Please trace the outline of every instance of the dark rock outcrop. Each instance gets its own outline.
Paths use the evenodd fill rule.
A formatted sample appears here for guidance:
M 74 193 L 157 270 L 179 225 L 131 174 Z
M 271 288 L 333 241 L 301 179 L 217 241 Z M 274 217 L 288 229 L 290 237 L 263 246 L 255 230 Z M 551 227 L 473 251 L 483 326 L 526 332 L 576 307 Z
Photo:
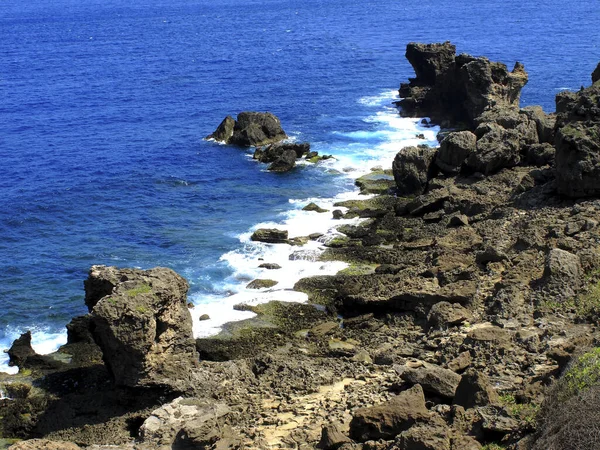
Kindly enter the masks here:
M 92 330 L 95 340 L 102 350 L 104 360 L 117 385 L 132 387 L 157 387 L 180 392 L 192 388 L 192 373 L 198 362 L 198 356 L 192 334 L 192 320 L 188 310 L 186 296 L 188 285 L 184 279 L 170 269 L 156 268 L 148 270 L 128 269 L 120 270 L 114 267 L 92 266 L 86 286 L 109 285 L 103 282 L 118 278 L 119 282 L 108 292 L 98 300 L 91 312 Z
M 527 74 L 521 64 L 517 62 L 512 72 L 508 71 L 504 64 L 490 61 L 482 56 L 478 58 L 464 54 L 456 56 L 456 47 L 449 42 L 432 44 L 408 43 L 406 56 L 415 70 L 416 78 L 402 84 L 399 92 L 401 99 L 398 104 L 402 109 L 401 114 L 409 116 L 430 116 L 435 122 L 446 121 L 452 124 L 461 123 L 471 125 L 476 117 L 491 107 L 518 105 L 521 89 L 527 82 Z
M 300 158 L 304 155 L 309 153 L 310 149 L 310 143 L 283 143 L 279 142 L 279 143 L 272 144 L 265 147 L 256 148 L 252 158 L 264 163 L 272 163 L 281 157 L 285 151 L 292 150 L 295 154 L 295 158 Z
M 205 139 L 213 139 L 220 142 L 228 143 L 232 136 L 233 132 L 236 122 L 231 116 L 226 116 L 224 120 L 222 121 L 214 132 Z
M 407 147 L 402 149 L 396 156 L 393 162 L 392 169 L 399 196 L 407 196 L 423 193 L 431 176 L 432 163 L 437 150 L 424 145 L 416 147 Z
M 436 155 L 435 163 L 441 171 L 447 174 L 455 174 L 459 172 L 465 161 L 476 148 L 476 135 L 468 131 L 462 131 L 449 133 L 442 141 L 439 149 Z
M 600 81 L 600 63 L 598 63 L 597 67 L 596 67 L 591 76 L 592 80 L 592 83 L 596 83 L 596 82 Z
M 231 116 L 227 116 L 213 133 L 206 138 L 209 139 L 214 139 L 221 142 L 242 146 L 262 146 L 277 142 L 286 139 L 287 135 L 282 128 L 279 120 L 276 116 L 269 112 L 240 112 L 235 122 Z
M 263 228 L 257 230 L 252 234 L 251 239 L 252 241 L 256 241 L 268 243 L 288 243 L 288 230 L 270 229 L 261 229 Z
M 288 150 L 284 150 L 278 158 L 270 164 L 267 170 L 274 172 L 287 172 L 294 168 L 296 161 L 296 155 L 295 151 L 291 149 L 286 149 Z
M 31 346 L 31 333 L 32 332 L 28 331 L 24 333 L 12 343 L 12 345 L 8 351 L 9 361 L 9 366 L 14 366 L 23 367 L 23 366 L 28 358 L 36 355 L 36 353 Z

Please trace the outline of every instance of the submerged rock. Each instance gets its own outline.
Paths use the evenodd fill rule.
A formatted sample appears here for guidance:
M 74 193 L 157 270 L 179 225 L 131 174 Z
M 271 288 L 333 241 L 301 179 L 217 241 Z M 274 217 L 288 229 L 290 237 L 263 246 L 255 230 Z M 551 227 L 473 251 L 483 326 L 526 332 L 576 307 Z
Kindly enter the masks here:
M 96 302 L 91 312 L 92 330 L 95 339 L 102 350 L 104 360 L 117 385 L 132 387 L 158 387 L 180 392 L 185 391 L 192 387 L 192 372 L 199 362 L 192 333 L 192 320 L 187 305 L 186 294 L 189 286 L 185 280 L 170 269 L 156 268 L 148 270 L 128 269 L 119 270 L 114 267 L 92 266 L 86 286 L 109 285 L 116 277 L 120 280 Z

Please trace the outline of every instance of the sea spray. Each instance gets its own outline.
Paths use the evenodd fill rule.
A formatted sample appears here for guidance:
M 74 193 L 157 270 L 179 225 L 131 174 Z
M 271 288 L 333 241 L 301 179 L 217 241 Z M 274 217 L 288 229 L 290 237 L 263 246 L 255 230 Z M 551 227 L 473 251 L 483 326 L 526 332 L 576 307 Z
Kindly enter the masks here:
M 197 294 L 190 297 L 196 307 L 192 311 L 195 337 L 205 337 L 217 334 L 225 323 L 254 317 L 255 313 L 233 309 L 238 304 L 254 305 L 274 300 L 301 302 L 307 301 L 306 294 L 293 291 L 294 284 L 301 278 L 319 275 L 333 275 L 347 267 L 347 263 L 336 261 L 320 261 L 319 257 L 327 248 L 327 243 L 342 235 L 336 228 L 342 224 L 357 225 L 365 219 L 332 219 L 332 210 L 338 209 L 345 213 L 347 208 L 334 205 L 339 202 L 354 199 L 367 199 L 373 195 L 363 195 L 355 188 L 330 198 L 313 197 L 300 199 L 290 199 L 290 209 L 279 213 L 280 220 L 260 223 L 238 236 L 241 246 L 223 255 L 220 260 L 227 262 L 233 273 L 224 280 L 220 287 L 225 296 L 205 296 Z M 320 153 L 333 154 L 334 158 L 321 162 L 315 169 L 335 172 L 340 176 L 354 180 L 376 168 L 390 169 L 395 155 L 405 146 L 423 144 L 437 146 L 437 133 L 440 128 L 427 126 L 418 119 L 401 118 L 392 103 L 396 99 L 394 91 L 386 91 L 376 96 L 359 98 L 359 103 L 371 107 L 377 111 L 362 120 L 370 129 L 345 132 L 333 132 L 331 142 L 319 148 Z M 260 228 L 276 228 L 288 231 L 289 238 L 308 236 L 313 233 L 323 235 L 301 247 L 285 244 L 268 244 L 250 241 L 251 233 Z M 268 279 L 277 283 L 271 288 L 253 289 L 246 287 L 254 279 Z M 306 211 L 302 208 L 311 202 L 328 212 Z M 258 267 L 265 262 L 275 264 L 280 268 L 276 270 Z M 209 320 L 198 320 L 203 314 L 208 314 Z

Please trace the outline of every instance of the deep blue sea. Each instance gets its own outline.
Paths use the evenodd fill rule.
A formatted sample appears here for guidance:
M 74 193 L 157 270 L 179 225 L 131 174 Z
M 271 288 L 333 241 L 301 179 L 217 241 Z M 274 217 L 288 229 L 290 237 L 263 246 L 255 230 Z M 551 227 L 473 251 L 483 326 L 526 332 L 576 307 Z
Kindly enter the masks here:
M 424 0 L 304 1 L 293 0 L 143 1 L 5 0 L 0 9 L 0 347 L 5 348 L 23 331 L 31 328 L 38 351 L 50 351 L 65 340 L 64 326 L 72 316 L 85 313 L 82 283 L 91 264 L 140 267 L 169 266 L 191 281 L 190 297 L 198 314 L 210 310 L 212 322 L 196 332 L 200 335 L 214 332 L 229 317 L 230 303 L 278 298 L 296 299 L 289 289 L 298 277 L 314 273 L 335 273 L 340 265 L 315 263 L 318 244 L 289 260 L 295 249 L 249 243 L 249 231 L 265 224 L 288 228 L 293 236 L 320 230 L 334 234 L 329 218 L 299 210 L 311 199 L 330 207 L 334 199 L 352 196 L 354 178 L 375 165 L 388 165 L 397 151 L 415 141 L 415 133 L 426 131 L 426 141 L 435 144 L 435 130 L 421 130 L 414 119 L 400 119 L 390 104 L 400 83 L 414 74 L 404 57 L 406 43 L 452 41 L 460 51 L 513 65 L 516 60 L 523 62 L 531 80 L 522 93 L 522 105 L 540 104 L 552 112 L 556 92 L 590 84 L 590 74 L 600 59 L 600 8 L 596 0 L 535 2 L 471 0 L 461 2 Z M 292 139 L 310 142 L 315 150 L 338 157 L 326 164 L 300 166 L 289 174 L 270 174 L 244 150 L 203 140 L 225 116 L 246 110 L 274 112 Z M 274 276 L 281 283 L 276 290 L 253 293 L 243 288 L 251 278 L 267 276 L 256 268 L 260 260 L 279 261 L 285 266 Z M 0 368 L 7 360 L 0 354 Z

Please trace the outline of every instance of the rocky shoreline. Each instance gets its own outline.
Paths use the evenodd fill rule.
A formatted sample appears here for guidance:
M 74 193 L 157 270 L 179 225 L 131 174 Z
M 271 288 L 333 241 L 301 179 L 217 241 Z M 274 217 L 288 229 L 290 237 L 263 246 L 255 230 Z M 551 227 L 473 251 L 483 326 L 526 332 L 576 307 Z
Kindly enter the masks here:
M 332 241 L 321 259 L 347 261 L 351 266 L 336 275 L 301 279 L 294 288 L 308 294 L 310 304 L 275 302 L 251 307 L 258 317 L 229 325 L 218 337 L 194 340 L 187 305 L 187 281 L 168 269 L 140 270 L 93 266 L 85 285 L 88 314 L 68 324 L 69 342 L 53 355 L 35 355 L 27 333 L 14 343 L 9 353 L 20 374 L 0 377 L 7 398 L 0 399 L 0 431 L 3 438 L 29 439 L 14 444 L 12 449 L 176 449 L 279 448 L 447 450 L 502 449 L 526 450 L 592 448 L 600 427 L 593 414 L 600 406 L 600 357 L 596 347 L 600 337 L 600 226 L 600 66 L 593 72 L 591 88 L 558 94 L 556 114 L 546 114 L 538 107 L 519 108 L 519 94 L 528 76 L 519 62 L 511 72 L 502 64 L 457 53 L 451 43 L 409 44 L 406 51 L 417 77 L 400 88 L 402 114 L 427 116 L 444 125 L 439 149 L 420 146 L 400 150 L 389 172 L 362 179 L 361 190 L 380 193 L 377 197 L 340 203 L 333 217 L 364 217 L 360 225 L 339 227 L 345 237 Z M 219 127 L 224 136 L 233 135 L 235 124 L 227 120 Z M 298 158 L 297 150 L 283 147 L 280 157 L 287 152 Z

